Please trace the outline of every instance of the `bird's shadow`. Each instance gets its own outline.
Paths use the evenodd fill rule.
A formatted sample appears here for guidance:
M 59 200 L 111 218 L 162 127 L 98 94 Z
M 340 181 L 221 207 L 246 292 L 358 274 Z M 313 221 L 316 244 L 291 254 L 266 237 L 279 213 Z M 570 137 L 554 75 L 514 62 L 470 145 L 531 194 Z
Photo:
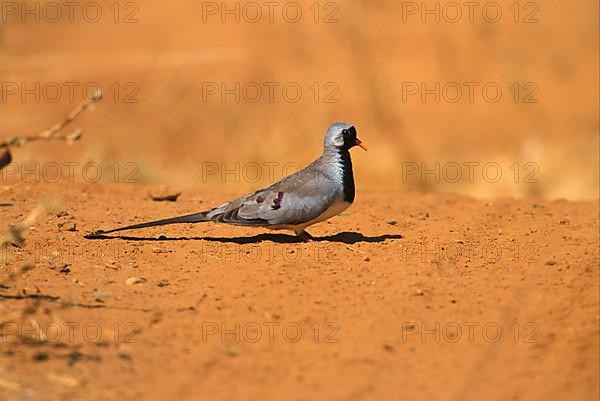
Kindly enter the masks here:
M 156 237 L 142 237 L 118 235 L 90 234 L 85 236 L 86 239 L 99 240 L 118 239 L 132 241 L 204 241 L 224 243 L 249 244 L 255 244 L 267 241 L 278 243 L 303 243 L 303 240 L 293 235 L 264 233 L 259 235 L 240 237 L 168 237 L 164 236 Z M 366 236 L 361 233 L 355 232 L 343 232 L 333 235 L 321 237 L 315 237 L 312 241 L 319 242 L 331 242 L 349 244 L 362 243 L 380 243 L 389 240 L 401 239 L 404 237 L 399 234 L 386 234 L 375 236 Z

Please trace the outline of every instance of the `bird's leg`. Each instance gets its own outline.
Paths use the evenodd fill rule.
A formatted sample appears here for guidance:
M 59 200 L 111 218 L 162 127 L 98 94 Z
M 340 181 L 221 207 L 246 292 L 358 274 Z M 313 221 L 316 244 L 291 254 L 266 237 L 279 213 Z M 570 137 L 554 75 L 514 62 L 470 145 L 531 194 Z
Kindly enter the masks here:
M 315 240 L 315 238 L 307 232 L 303 230 L 299 231 L 296 231 L 295 229 L 295 234 L 301 239 L 306 242 L 310 242 Z

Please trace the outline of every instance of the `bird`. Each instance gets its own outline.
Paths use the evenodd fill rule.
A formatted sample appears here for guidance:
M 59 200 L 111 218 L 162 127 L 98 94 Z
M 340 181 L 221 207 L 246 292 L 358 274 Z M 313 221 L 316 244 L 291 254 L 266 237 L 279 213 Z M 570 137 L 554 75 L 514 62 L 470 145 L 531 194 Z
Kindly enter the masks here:
M 335 123 L 327 129 L 324 139 L 322 155 L 306 167 L 267 187 L 202 212 L 136 224 L 108 230 L 100 230 L 86 236 L 90 238 L 120 231 L 175 224 L 188 223 L 214 222 L 240 226 L 264 227 L 275 230 L 292 230 L 302 241 L 311 241 L 316 239 L 307 232 L 306 228 L 340 214 L 352 204 L 355 198 L 355 185 L 350 150 L 357 145 L 366 151 L 367 147 L 357 136 L 356 128 L 352 125 L 344 123 Z

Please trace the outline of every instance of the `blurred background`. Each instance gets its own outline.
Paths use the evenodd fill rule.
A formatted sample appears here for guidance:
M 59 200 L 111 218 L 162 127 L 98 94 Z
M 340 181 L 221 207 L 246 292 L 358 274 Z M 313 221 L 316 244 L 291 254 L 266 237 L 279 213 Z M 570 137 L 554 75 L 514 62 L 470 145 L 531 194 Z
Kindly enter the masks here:
M 381 189 L 398 191 L 457 192 L 485 198 L 502 196 L 583 199 L 597 198 L 599 177 L 599 83 L 598 2 L 593 0 L 559 1 L 478 3 L 472 9 L 461 2 L 411 2 L 377 0 L 276 2 L 272 7 L 262 2 L 205 2 L 182 0 L 174 4 L 158 1 L 122 2 L 79 2 L 75 8 L 62 2 L 3 2 L 0 29 L 0 134 L 2 138 L 35 132 L 62 119 L 97 84 L 105 98 L 74 123 L 85 130 L 83 139 L 69 147 L 62 143 L 33 143 L 14 152 L 15 163 L 96 162 L 104 166 L 103 180 L 189 188 L 239 185 L 241 191 L 259 187 L 311 161 L 321 152 L 323 134 L 329 124 L 339 121 L 354 123 L 370 151 L 352 150 L 358 190 Z M 238 172 L 223 176 L 215 167 Z

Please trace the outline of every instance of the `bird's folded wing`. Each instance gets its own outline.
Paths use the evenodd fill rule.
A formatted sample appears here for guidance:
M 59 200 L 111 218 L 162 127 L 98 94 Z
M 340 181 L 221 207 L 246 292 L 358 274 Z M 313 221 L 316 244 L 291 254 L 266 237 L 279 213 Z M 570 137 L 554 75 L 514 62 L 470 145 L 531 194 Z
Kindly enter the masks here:
M 269 187 L 215 208 L 207 214 L 211 219 L 232 224 L 247 225 L 295 225 L 310 221 L 319 216 L 331 206 L 335 200 L 337 193 L 331 186 L 330 180 L 326 177 L 295 176 L 293 180 L 283 180 Z

